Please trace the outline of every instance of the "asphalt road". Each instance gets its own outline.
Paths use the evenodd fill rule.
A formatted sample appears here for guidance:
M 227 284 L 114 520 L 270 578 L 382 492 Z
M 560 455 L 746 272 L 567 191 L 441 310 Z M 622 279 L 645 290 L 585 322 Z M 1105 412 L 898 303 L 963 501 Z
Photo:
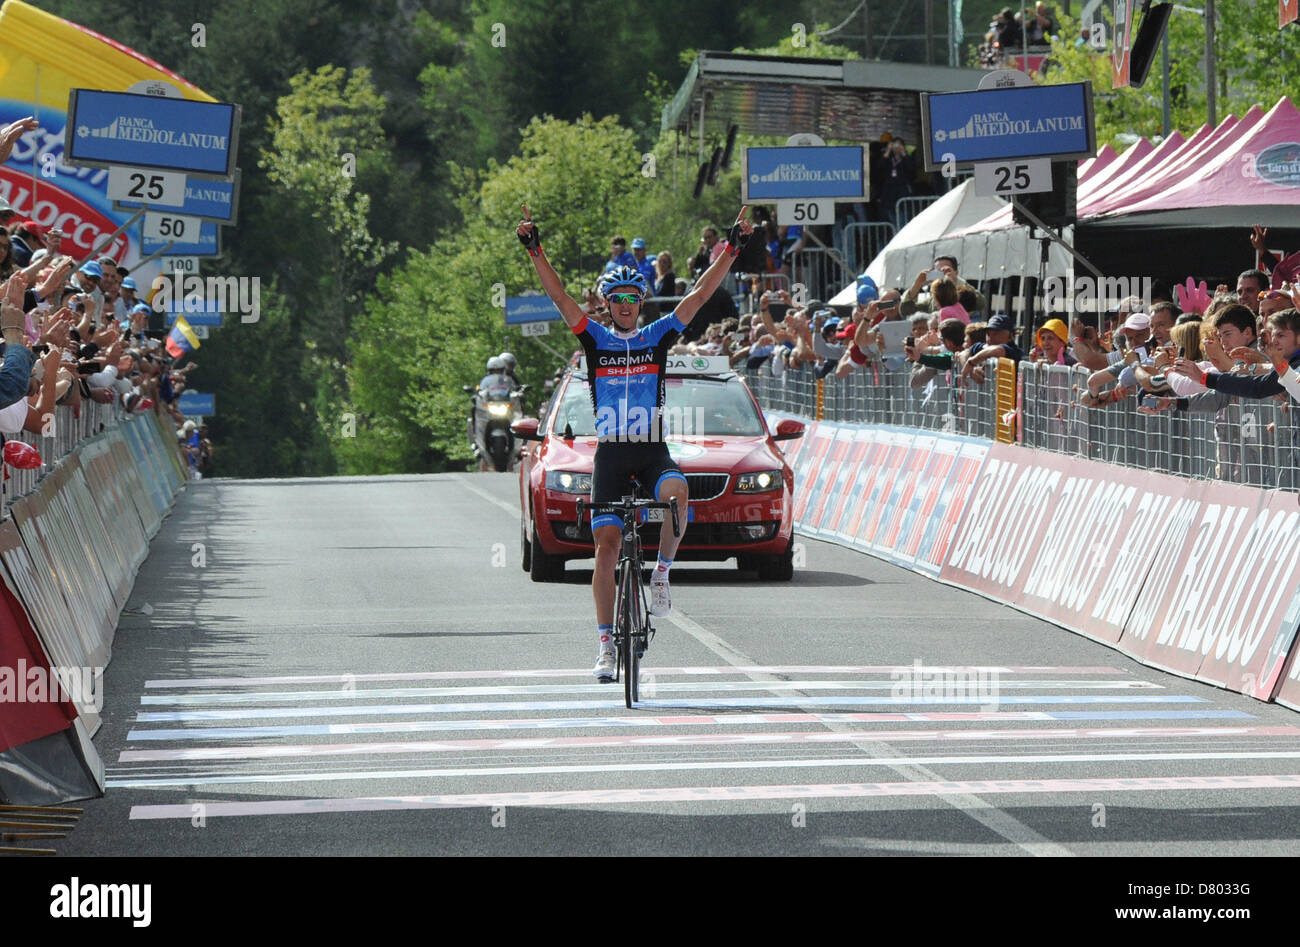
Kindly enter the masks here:
M 1300 855 L 1300 717 L 1291 711 L 1142 667 L 1110 649 L 1005 607 L 834 545 L 805 539 L 793 582 L 765 584 L 725 563 L 674 566 L 674 606 L 647 655 L 642 707 L 626 710 L 620 685 L 599 685 L 589 676 L 596 649 L 588 563 L 571 565 L 564 584 L 535 585 L 519 567 L 517 495 L 513 473 L 199 484 L 187 488 L 154 542 L 115 640 L 99 747 L 109 773 L 107 795 L 90 803 L 75 833 L 56 844 L 61 854 L 373 855 L 456 854 L 699 854 Z M 915 674 L 922 669 L 969 669 L 935 679 Z

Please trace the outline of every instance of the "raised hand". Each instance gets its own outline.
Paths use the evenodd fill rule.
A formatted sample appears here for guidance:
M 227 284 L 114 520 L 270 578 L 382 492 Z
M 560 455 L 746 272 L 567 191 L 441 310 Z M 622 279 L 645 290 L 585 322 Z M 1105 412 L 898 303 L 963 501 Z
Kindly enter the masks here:
M 1189 312 L 1203 315 L 1211 301 L 1206 282 L 1202 280 L 1199 285 L 1195 285 L 1192 276 L 1188 276 L 1185 286 L 1175 286 L 1180 309 L 1184 312 Z
M 0 131 L 0 162 L 7 160 L 11 154 L 13 146 L 24 133 L 38 128 L 39 124 L 34 116 L 28 116 L 5 125 Z
M 1252 229 L 1250 240 L 1251 245 L 1256 251 L 1263 252 L 1267 249 L 1266 240 L 1268 229 L 1259 225 L 1255 225 Z
M 523 218 L 517 226 L 516 233 L 521 242 L 530 252 L 540 249 L 540 234 L 536 224 L 532 221 L 530 212 L 526 204 L 522 205 Z
M 746 245 L 754 229 L 753 223 L 746 218 L 748 208 L 746 204 L 741 209 L 735 221 L 727 233 L 727 241 L 730 246 L 740 249 Z

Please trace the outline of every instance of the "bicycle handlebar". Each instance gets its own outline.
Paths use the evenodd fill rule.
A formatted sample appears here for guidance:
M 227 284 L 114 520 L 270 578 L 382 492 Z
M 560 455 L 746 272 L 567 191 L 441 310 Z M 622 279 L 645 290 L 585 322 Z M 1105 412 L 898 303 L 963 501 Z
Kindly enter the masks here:
M 677 499 L 673 498 L 668 502 L 626 497 L 619 501 L 603 504 L 586 504 L 580 496 L 577 501 L 577 521 L 581 523 L 585 509 L 594 516 L 600 513 L 626 513 L 641 509 L 666 509 L 671 511 L 674 538 L 681 536 Z

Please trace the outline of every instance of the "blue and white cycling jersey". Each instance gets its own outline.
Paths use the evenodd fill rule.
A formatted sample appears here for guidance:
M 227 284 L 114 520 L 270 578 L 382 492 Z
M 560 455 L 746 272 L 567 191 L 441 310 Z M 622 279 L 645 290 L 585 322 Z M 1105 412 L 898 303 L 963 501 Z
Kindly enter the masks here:
M 602 441 L 662 441 L 662 420 L 660 414 L 664 397 L 664 376 L 668 351 L 685 327 L 674 314 L 670 314 L 632 332 L 609 329 L 585 317 L 572 328 L 585 352 L 598 439 Z

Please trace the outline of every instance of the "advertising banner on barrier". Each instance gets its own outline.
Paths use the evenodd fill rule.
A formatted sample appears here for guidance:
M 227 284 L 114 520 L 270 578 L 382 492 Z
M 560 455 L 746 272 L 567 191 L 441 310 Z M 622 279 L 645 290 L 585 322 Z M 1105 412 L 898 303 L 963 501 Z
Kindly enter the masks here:
M 1157 515 L 1168 510 L 1166 503 L 1139 506 L 1134 502 L 1143 473 L 1074 458 L 993 444 L 942 568 L 941 579 L 978 591 L 1112 644 L 1118 641 L 1151 560 L 1144 539 L 1156 531 Z
M 1274 699 L 1279 703 L 1292 709 L 1300 711 L 1300 649 L 1293 645 L 1290 659 Z
M 852 544 L 854 535 L 850 530 L 855 504 L 860 494 L 863 474 L 871 465 L 870 454 L 876 446 L 875 430 L 867 428 L 859 428 L 853 432 L 853 441 L 846 457 L 840 485 L 835 490 L 833 505 L 825 523 L 825 533 Z
M 110 616 L 111 595 L 107 592 L 102 574 L 95 575 L 76 536 L 71 516 L 66 509 L 63 490 L 66 479 L 66 467 L 61 465 L 43 481 L 36 495 L 44 504 L 44 509 L 37 518 L 35 524 L 42 543 L 52 556 L 59 581 L 75 619 L 94 639 L 105 656 L 104 665 L 110 654 L 115 614 Z
M 892 559 L 892 551 L 883 542 L 881 524 L 887 521 L 899 498 L 900 482 L 912 451 L 915 436 L 912 431 L 881 429 L 878 435 L 885 448 L 871 491 L 871 495 L 857 538 L 873 551 L 888 559 Z
M 71 474 L 68 485 L 68 499 L 76 511 L 78 524 L 89 545 L 92 555 L 104 574 L 108 589 L 115 605 L 115 619 L 125 604 L 134 574 L 125 542 L 114 538 L 113 530 L 117 513 L 110 508 L 111 494 L 100 495 L 92 493 L 88 473 L 78 454 L 73 454 L 68 459 Z
M 840 501 L 835 488 L 837 482 L 842 486 L 842 479 L 847 472 L 846 458 L 854 443 L 855 433 L 852 428 L 838 425 L 825 425 L 831 437 L 830 444 L 816 472 L 816 478 L 812 485 L 812 494 L 806 517 L 806 529 L 816 536 L 831 532 L 826 526 L 830 512 L 836 509 Z
M 159 521 L 170 505 L 171 491 L 167 485 L 163 473 L 145 442 L 142 425 L 132 422 L 119 426 L 140 473 L 140 478 L 149 498 L 153 502 Z
M 51 699 L 59 696 L 50 685 L 54 678 L 49 660 L 20 602 L 7 585 L 0 591 L 0 752 L 67 728 L 77 716 L 72 702 Z M 0 524 L 0 544 L 11 547 L 21 541 L 11 523 Z
M 1293 496 L 1222 484 L 1205 484 L 1185 514 L 1164 525 L 1167 530 L 1138 605 L 1128 619 L 1120 646 L 1145 662 L 1262 699 L 1270 699 L 1281 679 L 1283 668 L 1296 636 L 1297 594 L 1300 590 L 1300 515 Z M 1153 480 L 1172 479 L 1150 474 Z
M 796 470 L 795 521 L 801 532 L 835 540 L 930 575 L 937 575 L 944 554 L 988 449 L 988 443 L 922 431 L 820 422 Z
M 147 430 L 151 439 L 156 445 L 158 452 L 163 459 L 162 464 L 165 473 L 171 475 L 170 479 L 166 482 L 173 497 L 190 480 L 190 472 L 185 461 L 181 458 L 178 448 L 179 443 L 172 420 L 168 417 L 154 414 L 148 418 Z
M 110 539 L 103 519 L 94 499 L 90 494 L 84 471 L 75 452 L 66 458 L 59 467 L 65 472 L 65 480 L 60 490 L 60 496 L 70 515 L 75 534 L 92 571 L 88 574 L 91 579 L 97 574 L 101 577 L 102 597 L 110 609 L 110 625 L 114 626 L 130 587 L 128 575 Z
M 801 531 L 812 532 L 812 524 L 808 515 L 808 508 L 812 499 L 818 495 L 816 478 L 825 472 L 822 462 L 834 439 L 835 429 L 825 422 L 819 422 L 811 433 L 805 436 L 809 442 L 800 451 L 795 469 L 796 486 L 793 519 Z
M 1229 484 L 1200 482 L 1001 444 L 993 444 L 939 576 L 945 581 L 974 590 L 1115 646 L 1145 663 L 1267 700 L 1279 684 L 1300 616 L 1300 515 L 1292 497 Z
M 79 456 L 92 495 L 100 500 L 100 511 L 109 518 L 106 523 L 112 543 L 123 563 L 128 585 L 136 570 L 147 554 L 147 539 L 134 504 L 127 493 L 125 478 L 115 467 L 116 461 L 112 452 L 112 444 L 117 432 L 112 431 L 80 447 Z
M 0 524 L 0 559 L 4 564 L 8 583 L 27 610 L 29 620 L 38 635 L 51 662 L 61 667 L 104 667 L 108 655 L 96 652 L 96 642 L 90 640 L 75 621 L 52 572 L 43 550 L 36 541 L 31 546 L 20 535 L 20 518 L 29 519 L 30 498 L 16 500 L 11 506 L 13 521 Z M 100 722 L 96 708 L 78 703 L 77 707 L 90 733 L 97 731 Z
M 839 428 L 839 439 L 828 457 L 827 463 L 833 463 L 832 472 L 833 479 L 823 493 L 824 506 L 819 525 L 820 534 L 827 537 L 842 536 L 842 524 L 851 501 L 854 478 L 863 465 L 863 459 L 870 442 L 871 431 L 854 430 L 850 427 Z M 838 452 L 842 452 L 840 461 L 831 460 Z
M 936 437 L 924 468 L 899 518 L 898 538 L 894 548 L 898 562 L 919 569 L 923 564 L 918 558 L 926 521 L 937 514 L 944 486 L 961 450 L 961 442 L 945 437 Z
M 147 542 L 157 531 L 161 522 L 161 516 L 137 464 L 134 453 L 130 448 L 126 437 L 120 427 L 111 432 L 111 452 L 115 459 L 115 469 L 126 488 L 126 493 L 138 516 Z

